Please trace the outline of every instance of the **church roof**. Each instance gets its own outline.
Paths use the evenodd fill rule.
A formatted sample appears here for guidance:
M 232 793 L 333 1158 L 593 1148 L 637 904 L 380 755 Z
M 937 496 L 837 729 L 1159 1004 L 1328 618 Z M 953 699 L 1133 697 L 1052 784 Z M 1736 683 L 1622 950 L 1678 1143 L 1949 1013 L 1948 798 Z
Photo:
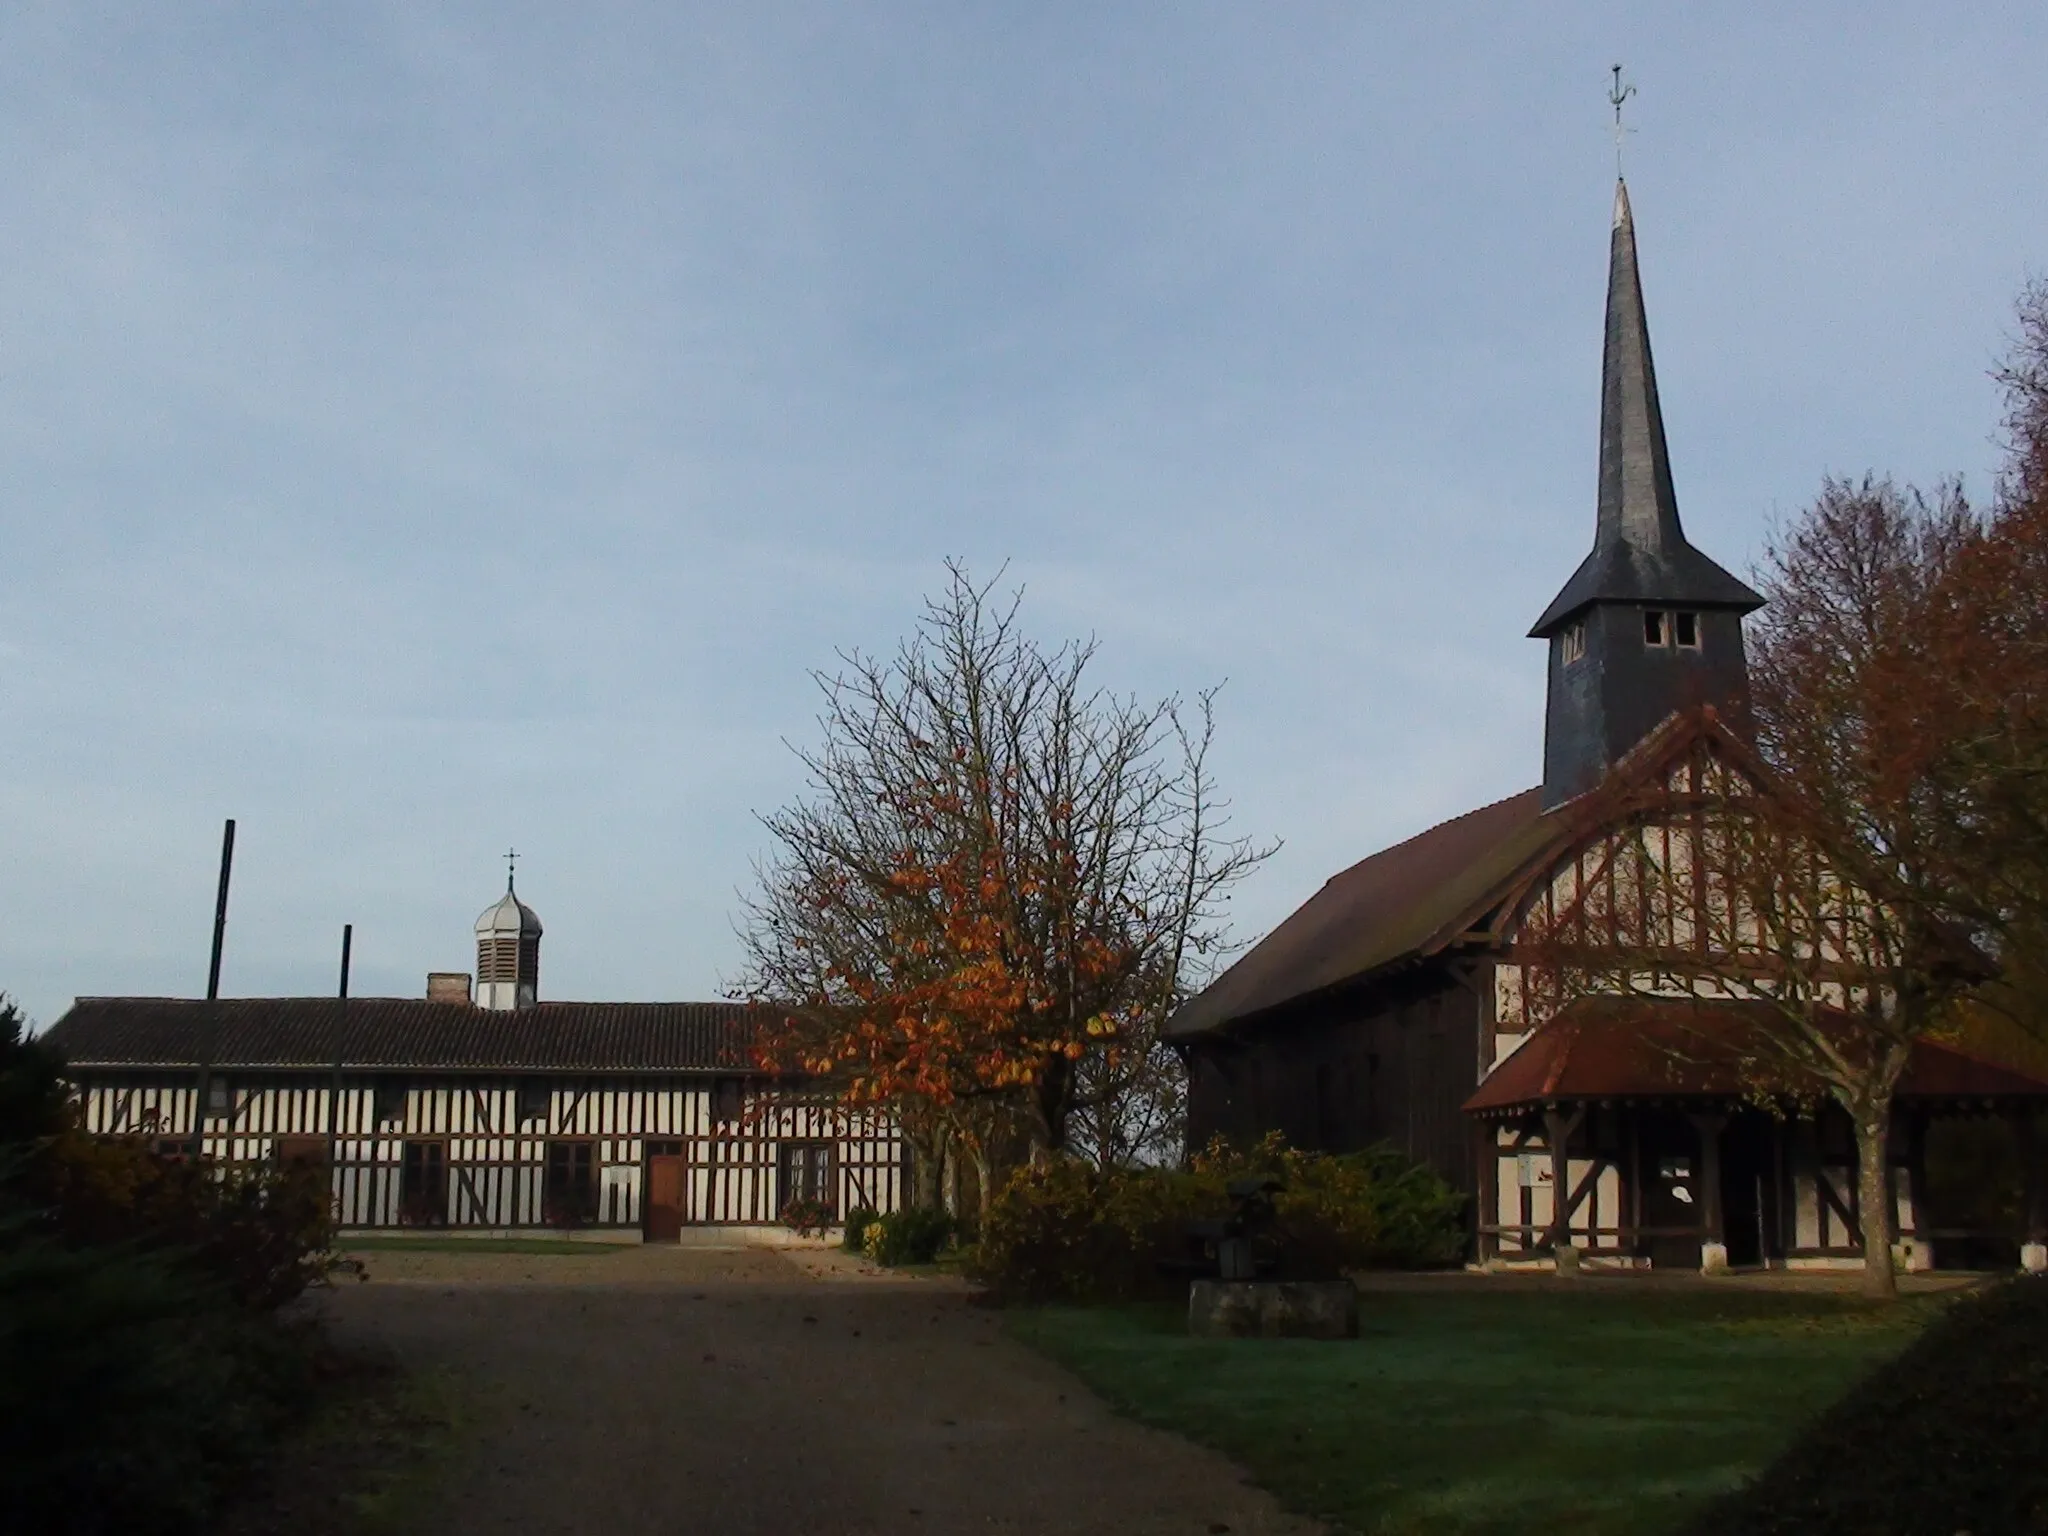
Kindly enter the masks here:
M 178 1067 L 247 1070 L 302 1068 L 389 1069 L 593 1072 L 747 1071 L 761 1013 L 747 1004 L 720 1002 L 650 1003 L 545 1002 L 514 1012 L 406 998 L 246 998 L 212 1001 L 142 997 L 81 998 L 45 1035 L 76 1068 Z
M 1687 542 L 1679 518 L 1639 276 L 1635 232 L 1626 187 L 1618 181 L 1612 230 L 1603 366 L 1599 488 L 1595 546 L 1530 631 L 1533 637 L 1547 637 L 1594 601 L 1654 604 L 1697 609 L 1726 608 L 1747 612 L 1763 605 L 1762 597 Z
M 1539 787 L 1443 823 L 1364 860 L 1330 879 L 1321 890 L 1173 1016 L 1165 1030 L 1169 1037 L 1183 1037 L 1208 1031 L 1359 977 L 1454 936 L 1445 932 L 1557 835 L 1559 824 L 1543 817 Z
M 1516 1115 L 1549 1102 L 1620 1097 L 1737 1098 L 1748 1088 L 1741 1062 L 1758 1032 L 1771 1026 L 1772 1005 L 1753 1001 L 1616 996 L 1581 998 L 1568 1005 L 1499 1064 L 1463 1106 L 1467 1114 Z M 1916 1041 L 1896 1091 L 1904 1099 L 2048 1098 L 2048 1077 L 1994 1061 L 1960 1043 Z

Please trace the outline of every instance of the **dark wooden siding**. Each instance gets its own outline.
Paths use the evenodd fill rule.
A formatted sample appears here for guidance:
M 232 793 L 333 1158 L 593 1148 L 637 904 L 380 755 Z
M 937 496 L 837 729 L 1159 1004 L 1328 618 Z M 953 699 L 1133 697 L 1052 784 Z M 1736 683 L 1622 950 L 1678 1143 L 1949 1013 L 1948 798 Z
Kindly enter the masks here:
M 1217 1134 L 1246 1141 L 1278 1129 L 1293 1146 L 1347 1152 L 1385 1141 L 1431 1167 L 1460 1190 L 1475 1191 L 1474 1132 L 1460 1107 L 1479 1081 L 1480 990 L 1441 967 L 1432 967 L 1355 994 L 1325 1000 L 1264 1022 L 1240 1038 L 1198 1037 L 1190 1043 L 1190 1144 L 1198 1147 Z

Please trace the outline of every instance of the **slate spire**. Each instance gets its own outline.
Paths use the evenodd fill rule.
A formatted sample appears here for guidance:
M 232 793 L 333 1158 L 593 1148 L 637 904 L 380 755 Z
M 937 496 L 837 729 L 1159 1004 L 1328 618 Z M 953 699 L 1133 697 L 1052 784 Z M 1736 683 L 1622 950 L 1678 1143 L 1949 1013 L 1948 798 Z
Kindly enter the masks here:
M 1755 592 L 1688 543 L 1680 521 L 1659 400 L 1639 272 L 1635 228 L 1625 182 L 1617 181 L 1613 215 L 1603 363 L 1598 506 L 1594 548 L 1529 633 L 1543 639 L 1594 601 L 1659 602 L 1675 607 L 1753 610 L 1763 602 Z
M 1530 632 L 1551 642 L 1550 696 L 1546 727 L 1545 804 L 1556 805 L 1591 787 L 1612 763 L 1676 709 L 1710 702 L 1739 717 L 1746 707 L 1747 683 L 1740 620 L 1763 599 L 1687 541 L 1679 517 L 1642 293 L 1634 222 L 1625 183 L 1616 180 L 1604 338 L 1597 517 L 1593 548 Z

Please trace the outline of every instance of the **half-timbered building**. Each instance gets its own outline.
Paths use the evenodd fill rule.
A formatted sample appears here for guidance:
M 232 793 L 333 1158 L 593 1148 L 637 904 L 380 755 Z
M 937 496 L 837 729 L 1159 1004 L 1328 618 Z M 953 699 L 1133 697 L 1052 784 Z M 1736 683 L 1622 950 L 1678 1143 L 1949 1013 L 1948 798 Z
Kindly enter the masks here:
M 1621 828 L 1588 819 L 1587 806 L 1620 805 L 1630 783 L 1695 797 L 1738 795 L 1760 778 L 1749 747 L 1743 619 L 1762 599 L 1688 542 L 1679 518 L 1651 356 L 1628 192 L 1618 184 L 1611 231 L 1595 546 L 1530 631 L 1549 648 L 1543 781 L 1522 793 L 1455 818 L 1345 869 L 1180 1011 L 1168 1031 L 1190 1069 L 1189 1141 L 1281 1131 L 1295 1145 L 1339 1151 L 1389 1141 L 1470 1194 L 1476 1258 L 1548 1264 L 1562 1247 L 1621 1266 L 1858 1263 L 1861 1225 L 1851 1127 L 1839 1109 L 1766 1113 L 1742 1069 L 1744 1032 L 1764 1026 L 1752 1001 L 1723 995 L 1643 996 L 1630 987 L 1544 1009 L 1530 984 L 1528 927 L 1611 875 Z M 1988 1037 L 1917 1045 L 1897 1092 L 1892 1158 L 1896 1221 L 1912 1265 L 2048 1260 L 2031 1128 L 2048 1101 L 2048 1070 Z M 2024 1191 L 2006 1207 L 1930 1175 L 1929 1143 L 1966 1141 L 1987 1122 L 2006 1129 L 2003 1168 Z M 1685 942 L 1715 943 L 1704 922 Z
M 477 974 L 432 973 L 422 997 L 82 998 L 52 1027 L 90 1132 L 149 1137 L 161 1151 L 233 1165 L 280 1159 L 313 1159 L 331 1170 L 337 1222 L 344 1229 L 443 1227 L 481 1232 L 560 1227 L 675 1241 L 686 1227 L 777 1224 L 796 1199 L 830 1221 L 855 1208 L 895 1209 L 905 1192 L 907 1146 L 886 1116 L 849 1109 L 805 1085 L 760 1074 L 751 1048 L 765 1015 L 742 1003 L 547 1002 L 539 996 L 540 921 L 509 887 L 476 923 Z

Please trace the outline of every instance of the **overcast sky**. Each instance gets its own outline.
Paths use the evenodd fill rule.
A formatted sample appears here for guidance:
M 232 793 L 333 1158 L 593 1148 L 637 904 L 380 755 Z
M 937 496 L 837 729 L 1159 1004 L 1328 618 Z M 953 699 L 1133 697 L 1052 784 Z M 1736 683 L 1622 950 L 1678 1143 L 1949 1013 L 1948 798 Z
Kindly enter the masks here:
M 1680 504 L 1694 542 L 1738 572 L 1827 473 L 1960 474 L 1981 495 L 1997 463 L 1995 363 L 2020 284 L 2048 266 L 2048 13 L 2037 3 L 1957 6 L 1166 4 L 407 4 L 8 6 L 0 34 L 0 984 L 47 1024 L 77 995 L 203 990 L 221 819 L 240 820 L 225 992 L 329 992 L 342 923 L 356 924 L 356 991 L 416 996 L 429 968 L 470 969 L 472 925 L 518 845 L 521 891 L 545 920 L 544 997 L 701 999 L 733 977 L 737 898 L 767 840 L 754 819 L 801 788 L 787 742 L 814 738 L 813 670 L 843 647 L 890 648 L 952 554 L 1023 585 L 1028 626 L 1047 641 L 1097 634 L 1102 682 L 1153 696 L 1225 680 L 1217 761 L 1241 830 L 1287 843 L 1236 900 L 1239 936 L 1254 939 L 1344 864 L 1539 778 L 1544 654 L 1523 634 L 1590 544 L 1612 149 L 1605 86 L 1617 58 L 1639 86 L 1626 154 Z

